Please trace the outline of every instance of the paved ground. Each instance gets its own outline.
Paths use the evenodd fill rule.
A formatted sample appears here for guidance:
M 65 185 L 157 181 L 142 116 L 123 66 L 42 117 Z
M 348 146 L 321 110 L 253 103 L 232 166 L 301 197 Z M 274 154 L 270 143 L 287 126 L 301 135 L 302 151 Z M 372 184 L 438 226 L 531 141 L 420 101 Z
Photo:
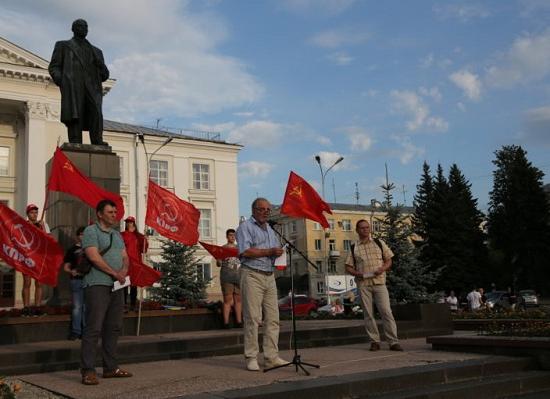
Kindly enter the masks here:
M 305 349 L 300 351 L 303 361 L 321 365 L 321 369 L 309 369 L 313 375 L 309 378 L 301 372 L 297 374 L 293 367 L 283 368 L 266 373 L 260 372 L 249 372 L 244 369 L 244 361 L 241 355 L 144 363 L 124 365 L 125 368 L 134 373 L 134 377 L 129 379 L 118 379 L 100 380 L 100 386 L 89 387 L 81 385 L 78 371 L 69 371 L 13 377 L 24 382 L 23 391 L 18 395 L 18 399 L 37 398 L 59 398 L 64 397 L 84 399 L 123 398 L 170 398 L 175 396 L 256 386 L 294 380 L 331 376 L 384 369 L 423 365 L 433 363 L 455 361 L 486 357 L 482 355 L 432 351 L 430 346 L 425 343 L 425 338 L 400 341 L 406 352 L 389 352 L 385 344 L 380 352 L 370 352 L 366 344 Z M 280 354 L 290 361 L 293 351 L 285 351 Z M 40 391 L 38 386 L 48 391 Z M 63 396 L 51 395 L 52 392 Z

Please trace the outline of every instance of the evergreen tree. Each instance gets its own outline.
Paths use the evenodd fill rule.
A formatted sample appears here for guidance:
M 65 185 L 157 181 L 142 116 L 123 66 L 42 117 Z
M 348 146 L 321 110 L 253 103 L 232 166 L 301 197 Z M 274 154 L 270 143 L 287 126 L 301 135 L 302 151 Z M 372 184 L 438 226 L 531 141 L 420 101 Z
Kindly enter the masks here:
M 445 261 L 446 267 L 442 272 L 438 283 L 442 289 L 449 290 L 453 289 L 457 292 L 467 292 L 472 286 L 482 286 L 487 284 L 487 261 L 486 248 L 484 242 L 485 237 L 481 229 L 481 224 L 483 220 L 483 215 L 477 208 L 477 200 L 472 197 L 471 186 L 455 163 L 450 168 L 448 183 L 447 210 L 452 217 L 448 218 L 446 229 L 448 233 L 445 238 L 446 244 L 446 257 Z
M 431 271 L 418 260 L 419 251 L 411 241 L 413 230 L 410 224 L 406 222 L 405 218 L 402 214 L 402 206 L 398 204 L 394 206 L 392 192 L 395 188 L 394 183 L 387 183 L 382 186 L 385 199 L 383 206 L 386 215 L 381 224 L 380 236 L 390 248 L 394 254 L 391 268 L 387 275 L 388 288 L 392 301 L 400 303 L 407 302 L 413 303 L 424 302 L 433 300 L 433 295 L 428 295 L 428 287 L 432 285 L 438 275 L 438 271 Z
M 160 287 L 151 289 L 153 299 L 169 305 L 175 305 L 183 303 L 193 306 L 199 301 L 206 297 L 205 289 L 209 281 L 203 279 L 202 273 L 199 273 L 199 261 L 195 255 L 196 249 L 171 240 L 164 240 L 162 247 L 162 261 L 154 265 L 163 273 L 160 282 Z
M 550 284 L 548 278 L 550 252 L 549 207 L 542 185 L 543 172 L 529 163 L 526 152 L 519 146 L 509 145 L 495 152 L 496 158 L 493 162 L 495 166 L 493 188 L 490 194 L 488 225 L 489 243 L 492 254 L 493 275 L 500 278 L 498 282 L 502 287 L 511 286 L 516 289 L 533 288 L 546 293 L 550 292 Z
M 426 161 L 423 164 L 423 173 L 421 177 L 421 183 L 417 187 L 417 192 L 413 200 L 414 213 L 412 219 L 414 233 L 419 236 L 420 242 L 427 238 L 427 214 L 428 210 L 431 205 L 431 200 L 433 193 L 433 183 L 429 165 L 428 165 Z

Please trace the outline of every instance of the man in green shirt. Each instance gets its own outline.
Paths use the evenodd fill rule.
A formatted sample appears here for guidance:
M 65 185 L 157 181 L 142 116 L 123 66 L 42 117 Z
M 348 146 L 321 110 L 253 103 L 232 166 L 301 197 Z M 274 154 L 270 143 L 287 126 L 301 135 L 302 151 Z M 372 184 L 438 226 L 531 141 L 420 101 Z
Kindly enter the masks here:
M 117 224 L 117 216 L 116 204 L 109 200 L 101 200 L 96 207 L 97 223 L 89 226 L 85 229 L 82 241 L 82 246 L 87 257 L 93 265 L 89 273 L 84 276 L 83 281 L 86 315 L 86 324 L 82 338 L 81 351 L 81 362 L 82 384 L 87 385 L 95 385 L 99 384 L 94 366 L 99 336 L 101 336 L 103 367 L 103 378 L 110 378 L 131 377 L 132 374 L 119 368 L 116 356 L 117 341 L 122 327 L 124 303 L 123 289 L 113 290 L 114 282 L 124 283 L 127 275 L 129 262 L 123 240 L 119 232 L 112 228 Z

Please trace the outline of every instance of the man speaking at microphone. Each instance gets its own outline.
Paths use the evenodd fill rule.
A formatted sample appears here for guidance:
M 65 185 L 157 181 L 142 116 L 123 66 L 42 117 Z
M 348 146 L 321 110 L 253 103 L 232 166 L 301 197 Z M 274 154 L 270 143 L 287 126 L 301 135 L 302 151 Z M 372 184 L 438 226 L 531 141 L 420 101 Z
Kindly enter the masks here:
M 257 356 L 259 351 L 258 336 L 258 325 L 263 322 L 263 347 L 265 363 L 265 368 L 269 368 L 289 364 L 285 360 L 280 358 L 278 352 L 279 326 L 279 315 L 277 295 L 277 289 L 273 272 L 275 259 L 283 253 L 279 240 L 268 222 L 268 218 L 271 213 L 271 206 L 268 200 L 264 198 L 256 198 L 252 204 L 252 215 L 250 219 L 241 223 L 237 230 L 237 240 L 241 262 L 240 283 L 243 308 L 244 334 L 244 351 L 247 371 L 260 371 Z

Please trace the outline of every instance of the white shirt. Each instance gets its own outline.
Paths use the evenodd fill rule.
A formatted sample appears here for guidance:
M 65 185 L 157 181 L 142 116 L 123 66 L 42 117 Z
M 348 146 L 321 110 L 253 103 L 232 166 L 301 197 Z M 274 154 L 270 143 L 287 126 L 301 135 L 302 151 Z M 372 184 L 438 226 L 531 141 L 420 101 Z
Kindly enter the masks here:
M 467 299 L 471 310 L 475 310 L 481 307 L 481 301 L 482 297 L 480 293 L 479 292 L 474 290 L 467 295 Z
M 457 310 L 458 300 L 456 296 L 448 296 L 445 301 L 449 306 L 451 310 Z

